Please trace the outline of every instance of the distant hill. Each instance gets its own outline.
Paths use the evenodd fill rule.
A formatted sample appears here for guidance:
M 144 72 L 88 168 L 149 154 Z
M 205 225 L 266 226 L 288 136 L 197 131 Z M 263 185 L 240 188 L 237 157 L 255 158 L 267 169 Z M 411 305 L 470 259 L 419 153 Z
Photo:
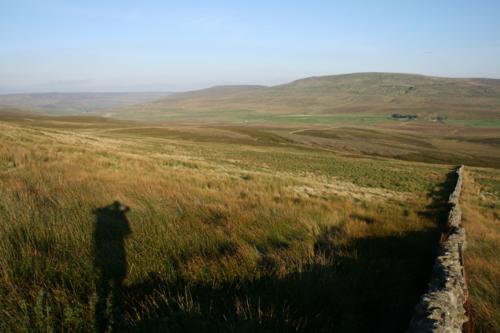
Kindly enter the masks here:
M 500 117 L 500 80 L 493 79 L 453 78 L 432 77 L 420 75 L 385 73 L 358 73 L 342 75 L 311 77 L 276 86 L 221 86 L 200 90 L 174 94 L 158 100 L 126 108 L 113 111 L 115 116 L 139 118 L 141 113 L 151 119 L 168 119 L 167 115 L 193 112 L 193 114 L 202 112 L 205 117 L 211 112 L 215 114 L 243 111 L 262 113 L 310 115 L 351 114 L 355 113 L 386 114 L 396 113 L 403 114 L 412 114 L 429 118 L 438 116 L 462 119 L 487 119 Z
M 44 93 L 0 95 L 0 107 L 11 107 L 51 114 L 76 114 L 88 112 L 99 111 L 115 108 L 130 106 L 139 103 L 143 103 L 166 97 L 170 93 L 162 92 L 133 92 L 129 93 Z

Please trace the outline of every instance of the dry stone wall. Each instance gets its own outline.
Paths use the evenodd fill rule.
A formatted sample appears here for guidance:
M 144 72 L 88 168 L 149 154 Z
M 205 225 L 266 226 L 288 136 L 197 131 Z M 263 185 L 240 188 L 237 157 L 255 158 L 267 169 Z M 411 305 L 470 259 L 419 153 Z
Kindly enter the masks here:
M 465 232 L 461 222 L 461 210 L 459 202 L 462 185 L 462 177 L 464 166 L 460 166 L 456 171 L 457 175 L 457 182 L 454 190 L 449 197 L 449 203 L 451 208 L 449 213 L 447 229 L 443 235 L 441 246 L 434 265 L 434 269 L 428 292 L 422 296 L 419 303 L 416 307 L 409 328 L 409 332 L 430 332 L 443 333 L 462 332 L 464 325 L 468 320 L 467 314 L 464 306 L 467 300 L 467 293 L 465 275 L 462 259 L 462 252 L 466 246 Z

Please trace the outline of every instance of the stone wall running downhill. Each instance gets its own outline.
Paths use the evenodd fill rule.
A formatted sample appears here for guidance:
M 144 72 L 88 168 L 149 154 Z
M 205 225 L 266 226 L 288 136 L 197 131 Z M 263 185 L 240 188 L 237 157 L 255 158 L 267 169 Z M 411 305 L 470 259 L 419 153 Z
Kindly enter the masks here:
M 443 236 L 438 255 L 435 261 L 433 275 L 427 292 L 421 298 L 415 309 L 410 323 L 409 332 L 437 332 L 442 333 L 462 332 L 464 325 L 468 320 L 465 306 L 467 299 L 467 292 L 465 274 L 462 258 L 462 251 L 465 247 L 465 232 L 461 222 L 461 210 L 459 202 L 462 185 L 462 177 L 464 166 L 460 166 L 456 171 L 458 176 L 456 186 L 449 198 L 450 209 L 447 228 Z

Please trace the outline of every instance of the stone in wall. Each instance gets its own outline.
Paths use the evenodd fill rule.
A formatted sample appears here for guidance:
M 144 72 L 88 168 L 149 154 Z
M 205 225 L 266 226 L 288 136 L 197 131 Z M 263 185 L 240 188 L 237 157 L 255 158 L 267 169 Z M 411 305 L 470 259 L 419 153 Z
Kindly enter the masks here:
M 464 305 L 466 301 L 466 287 L 462 262 L 462 251 L 465 246 L 465 231 L 461 224 L 461 210 L 459 202 L 462 184 L 463 165 L 456 170 L 458 176 L 456 185 L 448 200 L 451 206 L 448 218 L 448 228 L 434 265 L 434 269 L 428 292 L 422 296 L 419 303 L 416 307 L 409 328 L 408 332 L 432 332 L 441 333 L 461 332 L 464 325 L 468 319 Z

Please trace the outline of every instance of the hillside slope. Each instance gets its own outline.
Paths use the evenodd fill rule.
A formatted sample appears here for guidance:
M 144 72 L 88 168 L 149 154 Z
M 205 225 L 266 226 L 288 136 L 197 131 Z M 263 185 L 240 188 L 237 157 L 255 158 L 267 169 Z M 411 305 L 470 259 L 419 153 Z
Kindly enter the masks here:
M 298 80 L 287 84 L 269 87 L 259 86 L 225 86 L 174 94 L 162 99 L 124 109 L 122 115 L 129 116 L 139 112 L 150 115 L 155 114 L 159 116 L 174 112 L 186 112 L 239 111 L 262 112 L 278 114 L 310 114 L 319 115 L 355 113 L 388 114 L 393 112 L 412 113 L 429 118 L 439 116 L 461 119 L 498 119 L 500 115 L 500 80 L 488 79 L 464 79 L 431 77 L 418 75 L 383 73 L 359 73 L 342 75 L 314 77 Z M 120 116 L 119 110 L 114 114 Z

